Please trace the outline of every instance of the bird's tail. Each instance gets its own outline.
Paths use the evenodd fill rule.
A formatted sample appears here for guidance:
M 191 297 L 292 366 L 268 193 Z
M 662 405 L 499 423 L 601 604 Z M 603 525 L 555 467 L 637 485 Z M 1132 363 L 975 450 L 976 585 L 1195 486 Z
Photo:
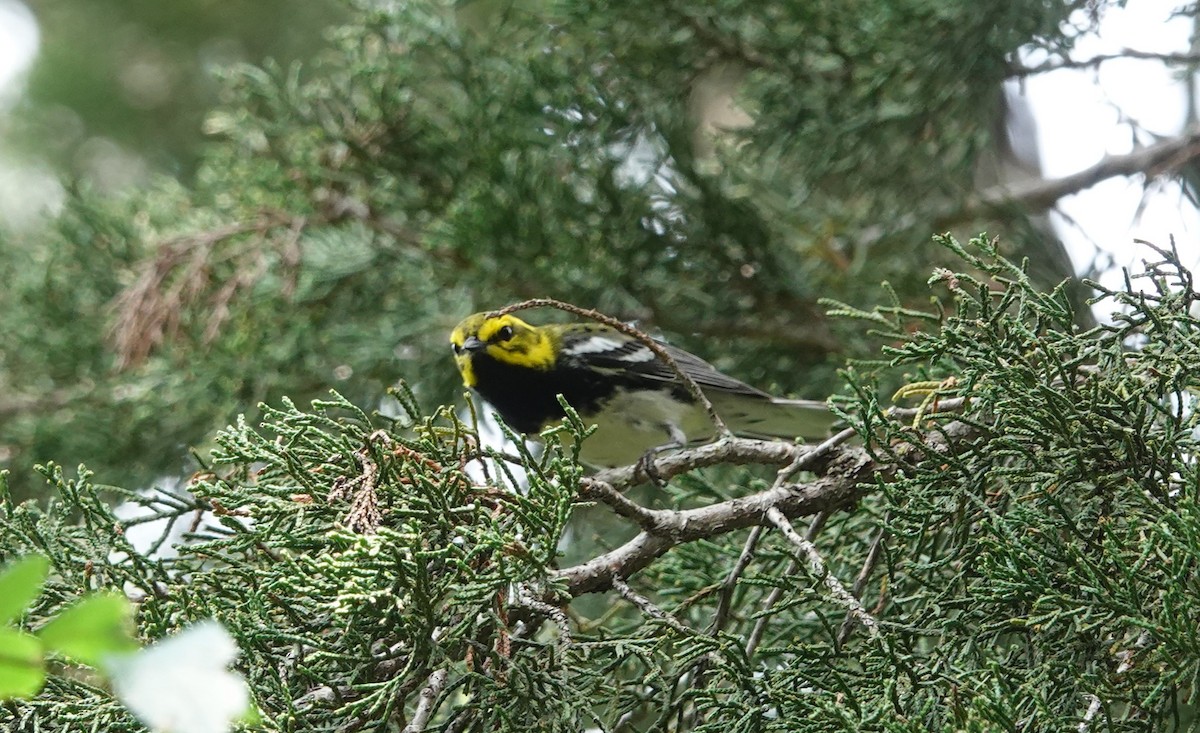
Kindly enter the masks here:
M 800 438 L 806 441 L 819 441 L 829 437 L 836 418 L 825 403 L 820 401 L 776 398 L 750 401 L 743 399 L 733 400 L 733 404 L 721 405 L 726 400 L 713 396 L 714 407 L 734 433 L 755 437 L 785 438 L 789 439 Z

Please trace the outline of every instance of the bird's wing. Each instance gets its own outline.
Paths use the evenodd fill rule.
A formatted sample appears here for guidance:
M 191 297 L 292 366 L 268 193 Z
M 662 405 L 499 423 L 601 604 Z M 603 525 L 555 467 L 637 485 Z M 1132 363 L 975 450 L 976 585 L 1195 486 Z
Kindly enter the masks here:
M 563 333 L 562 351 L 566 358 L 588 368 L 621 373 L 655 384 L 678 383 L 678 378 L 674 370 L 659 358 L 644 344 L 607 327 L 591 326 Z M 692 378 L 700 387 L 728 393 L 770 399 L 769 395 L 721 372 L 704 360 L 679 348 L 663 343 L 661 345 L 685 374 Z

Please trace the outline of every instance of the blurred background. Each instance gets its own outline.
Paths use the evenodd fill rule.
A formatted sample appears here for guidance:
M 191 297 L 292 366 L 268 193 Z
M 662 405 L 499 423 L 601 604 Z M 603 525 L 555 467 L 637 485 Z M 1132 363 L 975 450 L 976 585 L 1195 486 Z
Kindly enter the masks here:
M 20 495 L 38 491 L 35 463 L 88 464 L 103 482 L 138 488 L 200 470 L 213 431 L 288 395 L 301 404 L 336 388 L 366 407 L 387 407 L 386 388 L 403 379 L 428 409 L 463 399 L 445 348 L 445 333 L 462 315 L 527 297 L 551 295 L 633 319 L 753 383 L 797 396 L 824 397 L 842 388 L 837 371 L 848 358 L 873 358 L 882 342 L 857 323 L 827 318 L 821 297 L 864 307 L 887 302 L 927 308 L 929 273 L 957 259 L 931 243 L 933 233 L 994 234 L 1047 287 L 1073 274 L 1119 283 L 1121 266 L 1145 255 L 1135 237 L 1166 246 L 1173 235 L 1188 262 L 1196 262 L 1196 6 L 1151 0 L 1117 3 L 1017 2 L 981 11 L 973 2 L 763 3 L 669 3 L 650 11 L 585 2 L 504 3 L 86 0 L 0 0 L 0 462 Z M 1087 287 L 1068 288 L 1083 328 L 1093 323 Z
M 38 172 L 62 184 L 83 180 L 110 192 L 147 183 L 152 175 L 163 174 L 186 179 L 193 175 L 204 139 L 201 129 L 202 116 L 220 97 L 216 72 L 237 63 L 275 58 L 284 63 L 308 58 L 322 46 L 323 30 L 341 15 L 339 3 L 319 1 L 298 6 L 273 0 L 220 3 L 191 0 L 167 5 L 139 0 L 100 0 L 96 2 L 2 0 L 0 10 L 0 80 L 3 84 L 5 179 L 5 216 L 10 225 L 28 223 L 32 212 L 18 201 L 24 183 L 46 186 Z M 48 195 L 46 203 L 55 206 L 56 198 Z

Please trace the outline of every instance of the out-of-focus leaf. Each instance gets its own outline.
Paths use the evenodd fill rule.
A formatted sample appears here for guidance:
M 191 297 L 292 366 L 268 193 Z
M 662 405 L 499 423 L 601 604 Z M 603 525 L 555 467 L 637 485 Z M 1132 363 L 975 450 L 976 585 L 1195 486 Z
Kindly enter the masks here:
M 18 697 L 29 697 L 40 691 L 45 680 L 44 661 L 41 642 L 34 636 L 25 632 L 9 627 L 0 626 L 0 700 Z
M 38 595 L 49 573 L 50 562 L 46 557 L 39 555 L 31 555 L 10 564 L 0 575 L 0 623 L 14 622 Z
M 138 647 L 130 631 L 131 604 L 124 596 L 114 593 L 100 593 L 84 598 L 62 612 L 39 631 L 39 635 L 47 648 L 57 652 L 75 661 L 97 667 L 106 656 L 130 651 Z

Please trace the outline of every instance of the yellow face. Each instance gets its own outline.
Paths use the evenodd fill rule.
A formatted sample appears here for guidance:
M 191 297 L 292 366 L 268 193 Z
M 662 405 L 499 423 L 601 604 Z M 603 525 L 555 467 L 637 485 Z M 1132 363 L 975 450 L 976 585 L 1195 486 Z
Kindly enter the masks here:
M 552 338 L 548 330 L 534 327 L 512 315 L 492 316 L 487 313 L 477 313 L 466 318 L 451 332 L 450 339 L 457 366 L 467 387 L 474 388 L 478 382 L 473 364 L 475 359 L 484 356 L 502 363 L 536 369 L 549 369 L 554 363 L 554 352 Z

